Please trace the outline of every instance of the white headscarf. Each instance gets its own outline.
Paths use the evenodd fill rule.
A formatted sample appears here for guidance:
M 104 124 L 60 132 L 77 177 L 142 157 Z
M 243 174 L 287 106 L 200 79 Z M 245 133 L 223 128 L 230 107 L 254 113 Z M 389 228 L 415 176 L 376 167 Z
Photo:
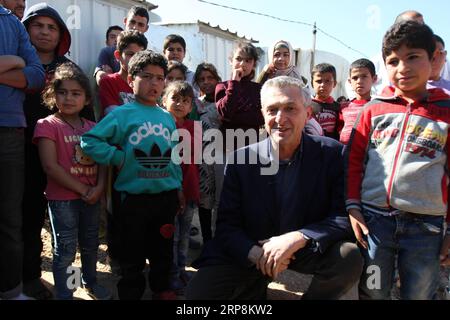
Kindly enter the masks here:
M 302 80 L 302 78 L 295 66 L 294 63 L 295 54 L 293 49 L 291 45 L 288 41 L 280 40 L 279 39 L 269 50 L 270 64 L 273 60 L 273 56 L 275 52 L 276 49 L 280 47 L 284 47 L 288 48 L 290 56 L 290 58 L 288 66 L 285 70 L 276 70 L 275 75 L 274 73 L 273 77 L 282 76 L 288 76 L 296 78 Z

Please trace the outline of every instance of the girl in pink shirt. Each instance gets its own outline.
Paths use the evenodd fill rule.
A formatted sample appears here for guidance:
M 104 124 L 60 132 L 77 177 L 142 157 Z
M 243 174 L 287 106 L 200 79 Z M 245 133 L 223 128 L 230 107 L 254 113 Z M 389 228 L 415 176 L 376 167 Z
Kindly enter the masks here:
M 72 63 L 65 63 L 57 68 L 54 79 L 43 95 L 44 102 L 51 108 L 57 108 L 56 113 L 38 121 L 35 129 L 33 142 L 37 144 L 43 169 L 47 176 L 47 185 L 45 194 L 49 202 L 49 213 L 52 230 L 54 248 L 53 259 L 53 273 L 57 299 L 73 299 L 73 293 L 79 281 L 68 281 L 72 273 L 69 268 L 74 260 L 78 243 L 80 247 L 82 266 L 82 279 L 85 289 L 94 299 L 110 299 L 111 295 L 106 289 L 97 284 L 96 269 L 98 242 L 99 212 L 99 200 L 103 192 L 104 184 L 103 168 L 99 170 L 97 164 L 83 153 L 80 147 L 80 136 L 89 130 L 96 124 L 80 116 L 84 108 L 90 104 L 92 97 L 88 79 L 78 67 Z

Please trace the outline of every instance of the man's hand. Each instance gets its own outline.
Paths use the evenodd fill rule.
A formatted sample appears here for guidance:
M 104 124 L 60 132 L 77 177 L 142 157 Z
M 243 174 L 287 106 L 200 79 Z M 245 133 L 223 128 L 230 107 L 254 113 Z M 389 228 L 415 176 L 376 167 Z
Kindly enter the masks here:
M 450 236 L 447 232 L 447 234 L 444 238 L 440 253 L 440 262 L 442 266 L 450 266 L 450 257 L 449 253 L 450 247 Z
M 267 240 L 260 241 L 261 246 L 262 244 L 263 253 L 256 266 L 263 274 L 275 278 L 283 271 L 287 269 L 291 259 L 295 259 L 294 253 L 306 246 L 307 242 L 302 233 L 298 231 L 294 231 L 279 236 L 273 237 Z
M 349 212 L 349 216 L 352 228 L 354 233 L 357 240 L 361 245 L 364 249 L 368 249 L 368 245 L 366 241 L 364 240 L 363 235 L 368 235 L 369 231 L 367 227 L 363 216 L 360 211 L 361 210 L 355 209 L 350 209 Z

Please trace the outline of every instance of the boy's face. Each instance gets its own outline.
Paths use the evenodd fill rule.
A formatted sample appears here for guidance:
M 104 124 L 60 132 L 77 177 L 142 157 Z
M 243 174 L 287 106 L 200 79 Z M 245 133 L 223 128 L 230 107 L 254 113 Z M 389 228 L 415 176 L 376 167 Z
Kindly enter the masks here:
M 55 20 L 49 17 L 43 16 L 38 16 L 33 18 L 28 27 L 28 31 L 30 38 L 31 43 L 35 46 L 38 52 L 49 53 L 53 53 L 57 47 L 59 43 L 60 37 L 60 30 L 59 26 Z
M 160 66 L 154 65 L 148 65 L 133 78 L 129 75 L 128 77 L 130 86 L 131 86 L 135 95 L 137 101 L 142 104 L 146 105 L 153 106 L 157 105 L 157 101 L 161 95 L 164 88 L 164 70 Z
M 357 94 L 358 98 L 363 98 L 365 99 L 370 97 L 371 89 L 373 84 L 376 80 L 376 76 L 372 76 L 368 68 L 363 67 L 361 68 L 354 68 L 351 70 L 348 82 L 351 84 L 353 91 Z
M 399 49 L 392 51 L 386 58 L 385 63 L 389 79 L 396 89 L 396 93 L 403 96 L 414 98 L 426 92 L 426 85 L 431 73 L 431 62 L 426 51 L 424 49 L 414 48 L 409 48 L 405 45 L 402 45 Z
M 181 70 L 177 68 L 173 69 L 166 75 L 166 83 L 172 82 L 175 81 L 184 81 L 186 80 L 185 76 Z
M 176 120 L 180 120 L 185 119 L 192 109 L 192 98 L 187 96 L 182 96 L 181 94 L 170 92 L 164 101 L 164 105 L 167 109 L 176 119 Z
M 167 60 L 174 60 L 179 62 L 182 63 L 184 59 L 185 55 L 185 51 L 183 47 L 180 43 L 170 43 L 166 49 L 164 50 L 164 54 Z
M 116 47 L 117 43 L 117 39 L 118 35 L 122 32 L 119 30 L 111 30 L 108 35 L 108 39 L 107 40 L 106 45 L 112 47 L 110 46 Z
M 316 94 L 316 97 L 322 100 L 325 100 L 329 98 L 333 89 L 335 88 L 336 84 L 336 82 L 331 72 L 327 72 L 323 73 L 315 73 L 313 77 L 313 87 Z
M 126 31 L 131 30 L 136 30 L 142 33 L 145 33 L 148 29 L 149 28 L 148 21 L 146 18 L 138 15 L 131 15 L 125 18 L 124 19 L 124 23 Z
M 121 64 L 121 68 L 128 72 L 128 65 L 129 61 L 134 55 L 136 53 L 140 51 L 144 50 L 144 48 L 135 43 L 131 43 L 124 49 L 122 53 L 120 53 L 117 49 L 114 54 L 116 58 L 120 63 Z

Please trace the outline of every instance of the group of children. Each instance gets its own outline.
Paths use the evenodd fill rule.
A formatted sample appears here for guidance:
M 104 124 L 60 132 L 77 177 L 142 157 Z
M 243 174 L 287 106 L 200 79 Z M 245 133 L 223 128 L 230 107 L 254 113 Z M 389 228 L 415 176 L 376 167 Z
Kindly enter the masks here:
M 175 299 L 190 280 L 186 270 L 189 234 L 194 211 L 198 209 L 204 243 L 213 237 L 213 213 L 217 207 L 223 176 L 223 164 L 196 164 L 196 141 L 205 144 L 202 134 L 208 129 L 252 129 L 258 132 L 264 121 L 261 112 L 260 90 L 265 80 L 281 75 L 293 76 L 307 82 L 294 67 L 292 46 L 286 41 L 278 41 L 269 52 L 271 60 L 254 83 L 258 53 L 252 44 L 239 42 L 230 56 L 232 71 L 231 80 L 222 82 L 215 67 L 209 63 L 201 63 L 193 73 L 182 64 L 186 51 L 185 39 L 177 35 L 169 35 L 164 43 L 162 54 L 147 50 L 147 38 L 137 28 L 148 29 L 148 19 L 133 8 L 127 17 L 125 31 L 118 33 L 116 47 L 112 53 L 120 66 L 115 74 L 103 65 L 96 72 L 100 105 L 97 125 L 89 117 L 94 99 L 88 80 L 79 67 L 69 61 L 59 61 L 49 84 L 42 94 L 43 103 L 53 110 L 37 121 L 31 141 L 38 147 L 40 163 L 47 178 L 45 190 L 54 243 L 53 271 L 57 299 L 72 299 L 73 289 L 68 287 L 69 269 L 79 244 L 82 263 L 82 280 L 87 291 L 96 299 L 111 299 L 111 292 L 97 284 L 96 276 L 100 199 L 109 186 L 112 201 L 110 254 L 119 262 L 121 278 L 117 286 L 120 299 L 141 299 L 146 287 L 143 271 L 148 258 L 151 266 L 148 280 L 154 299 Z M 427 25 L 409 21 L 395 25 L 386 33 L 383 44 L 383 55 L 392 85 L 385 90 L 384 95 L 371 101 L 372 84 L 376 81 L 375 67 L 368 59 L 359 59 L 350 65 L 349 80 L 356 98 L 340 104 L 333 100 L 332 91 L 336 84 L 336 69 L 328 63 L 319 64 L 312 69 L 311 86 L 314 91 L 313 114 L 306 129 L 311 133 L 322 134 L 347 144 L 347 207 L 354 232 L 366 261 L 366 269 L 373 265 L 381 266 L 381 288 L 369 288 L 367 282 L 369 274 L 363 273 L 360 284 L 360 298 L 388 299 L 397 255 L 402 299 L 432 299 L 436 291 L 439 272 L 439 262 L 448 263 L 449 233 L 444 234 L 447 212 L 450 112 L 450 96 L 441 89 L 426 90 L 431 74 L 437 39 Z M 187 131 L 192 138 L 181 163 L 177 165 L 175 150 L 185 137 Z M 71 36 L 57 46 L 61 57 L 68 49 Z M 44 17 L 56 17 L 48 7 L 37 10 Z M 223 156 L 232 151 L 224 141 Z

